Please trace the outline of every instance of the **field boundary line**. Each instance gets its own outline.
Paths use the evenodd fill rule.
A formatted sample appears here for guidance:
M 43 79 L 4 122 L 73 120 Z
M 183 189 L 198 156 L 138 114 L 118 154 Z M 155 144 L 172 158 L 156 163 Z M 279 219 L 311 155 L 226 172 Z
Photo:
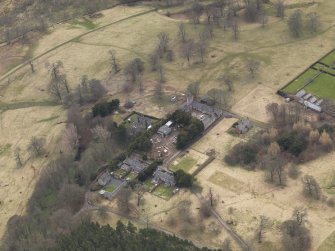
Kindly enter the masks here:
M 73 38 L 58 45 L 48 50 L 37 56 L 36 56 L 29 60 L 30 61 L 34 61 L 61 47 L 72 42 L 74 42 L 79 39 L 87 35 L 92 33 L 103 29 L 110 26 L 121 22 L 129 19 L 147 14 L 151 12 L 156 11 L 156 8 L 155 8 L 135 14 L 122 19 L 117 20 L 108 24 L 104 25 L 92 30 L 86 32 Z M 28 61 L 26 61 L 17 66 L 6 73 L 0 78 L 0 82 L 7 78 L 19 70 L 26 66 Z

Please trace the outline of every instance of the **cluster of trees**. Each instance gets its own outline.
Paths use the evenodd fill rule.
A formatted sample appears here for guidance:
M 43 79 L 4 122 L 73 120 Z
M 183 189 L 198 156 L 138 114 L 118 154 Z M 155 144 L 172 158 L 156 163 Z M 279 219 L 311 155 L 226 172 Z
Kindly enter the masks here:
M 76 229 L 72 231 L 69 235 L 63 235 L 57 240 L 56 245 L 53 250 L 55 251 L 80 250 L 86 251 L 94 249 L 115 251 L 120 250 L 125 250 L 134 251 L 139 250 L 139 246 L 143 250 L 151 251 L 156 250 L 163 250 L 170 251 L 177 250 L 184 251 L 188 250 L 197 251 L 211 251 L 207 248 L 199 248 L 195 246 L 190 242 L 186 240 L 182 240 L 175 236 L 170 235 L 150 228 L 138 229 L 131 223 L 126 225 L 119 221 L 115 229 L 109 226 L 100 226 L 96 223 L 84 222 Z
M 162 162 L 161 160 L 157 160 L 155 161 L 148 166 L 144 171 L 139 174 L 138 179 L 139 181 L 143 182 L 147 179 L 151 177 L 152 177 L 153 174 L 156 170 L 158 166 L 162 164 Z
M 112 101 L 108 102 L 101 102 L 97 104 L 92 107 L 92 111 L 93 117 L 99 116 L 101 117 L 105 117 L 111 114 L 119 109 L 119 105 L 120 103 L 119 99 L 113 99 Z
M 319 156 L 332 150 L 335 137 L 333 126 L 326 124 L 320 126 L 320 122 L 312 123 L 304 121 L 304 111 L 302 107 L 297 104 L 287 104 L 283 105 L 273 104 L 267 105 L 267 111 L 271 116 L 274 127 L 270 129 L 262 131 L 254 136 L 250 141 L 238 144 L 231 149 L 229 153 L 225 156 L 225 161 L 231 165 L 241 165 L 248 169 L 253 169 L 258 167 L 264 170 L 266 174 L 266 181 L 279 185 L 285 185 L 286 176 L 287 170 L 290 177 L 295 178 L 299 175 L 296 165 L 286 165 L 290 162 L 299 163 L 315 159 Z M 309 194 L 313 197 L 318 198 L 315 194 L 319 194 L 316 184 L 305 189 L 304 194 Z M 312 179 L 307 177 L 303 183 L 308 185 L 315 184 Z
M 307 213 L 304 209 L 298 208 L 294 210 L 292 219 L 284 221 L 281 226 L 282 240 L 282 247 L 284 251 L 305 251 L 311 249 L 311 239 L 310 232 L 305 225 Z
M 306 30 L 310 33 L 315 33 L 319 30 L 321 26 L 320 17 L 316 12 L 313 12 L 306 14 L 304 18 L 303 15 L 301 11 L 300 10 L 296 10 L 289 16 L 288 21 L 288 25 L 290 32 L 293 36 L 297 38 L 301 36 L 304 30 Z
M 79 85 L 72 91 L 68 82 L 67 77 L 64 71 L 63 63 L 60 61 L 56 62 L 51 64 L 47 63 L 46 67 L 48 70 L 50 77 L 49 84 L 48 82 L 47 90 L 50 96 L 55 102 L 68 106 L 74 105 L 75 104 L 84 105 L 91 102 L 94 102 L 105 96 L 107 92 L 106 88 L 102 85 L 101 81 L 96 79 L 89 79 L 85 74 L 81 79 Z M 35 72 L 34 66 L 32 62 L 30 62 L 32 72 Z
M 133 141 L 131 143 L 128 149 L 128 152 L 138 151 L 141 152 L 148 152 L 152 149 L 152 145 L 153 145 L 151 141 L 152 132 L 150 131 L 146 131 L 137 135 Z
M 109 0 L 102 0 L 93 2 L 89 0 L 74 0 L 53 2 L 40 0 L 22 0 L 10 5 L 0 16 L 0 28 L 2 40 L 9 44 L 14 40 L 18 39 L 23 42 L 29 42 L 29 37 L 28 33 L 32 31 L 37 32 L 46 32 L 49 25 L 73 18 L 79 16 L 90 14 L 103 9 L 109 8 L 115 5 L 115 1 Z
M 174 122 L 182 127 L 183 127 L 179 133 L 177 137 L 177 148 L 180 149 L 184 148 L 188 145 L 195 139 L 204 131 L 204 127 L 203 123 L 199 120 L 195 118 L 192 117 L 190 113 L 180 110 L 176 110 L 170 117 Z
M 188 188 L 192 187 L 194 179 L 193 176 L 187 173 L 180 169 L 181 170 L 177 170 L 175 173 L 176 186 L 181 188 L 183 187 Z

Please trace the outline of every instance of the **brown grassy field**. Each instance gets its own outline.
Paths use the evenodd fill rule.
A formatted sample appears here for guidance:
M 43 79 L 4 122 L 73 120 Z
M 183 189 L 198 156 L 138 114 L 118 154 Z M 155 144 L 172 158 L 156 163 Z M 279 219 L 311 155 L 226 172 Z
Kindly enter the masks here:
M 183 91 L 190 82 L 200 80 L 202 94 L 212 88 L 223 88 L 218 78 L 225 72 L 230 72 L 236 76 L 234 82 L 234 93 L 232 97 L 232 110 L 237 113 L 261 121 L 267 121 L 265 105 L 272 102 L 283 102 L 274 93 L 301 72 L 313 62 L 335 47 L 335 18 L 334 14 L 335 4 L 334 0 L 320 0 L 309 6 L 297 5 L 305 13 L 316 11 L 321 15 L 322 27 L 320 32 L 312 36 L 305 34 L 301 39 L 293 39 L 288 35 L 286 21 L 271 17 L 266 28 L 262 29 L 259 24 L 251 24 L 241 23 L 241 37 L 239 41 L 233 41 L 230 31 L 225 32 L 220 28 L 215 28 L 215 35 L 210 44 L 208 56 L 204 65 L 195 58 L 190 66 L 179 54 L 178 43 L 176 35 L 179 22 L 186 22 L 188 36 L 197 39 L 200 28 L 185 21 L 166 17 L 160 12 L 141 13 L 151 9 L 147 7 L 119 7 L 103 12 L 103 18 L 92 20 L 95 29 L 88 29 L 86 24 L 78 25 L 77 21 L 57 25 L 35 45 L 29 48 L 24 47 L 9 53 L 12 48 L 0 51 L 1 64 L 0 71 L 2 75 L 0 85 L 0 106 L 1 126 L 0 135 L 1 191 L 0 196 L 1 204 L 0 233 L 3 233 L 6 222 L 12 215 L 24 213 L 25 204 L 38 177 L 30 166 L 35 166 L 39 171 L 46 161 L 29 162 L 21 169 L 14 169 L 13 150 L 18 145 L 24 150 L 31 136 L 45 136 L 49 144 L 50 152 L 59 150 L 53 149 L 63 125 L 56 123 L 64 121 L 64 110 L 47 102 L 50 98 L 45 91 L 49 78 L 45 64 L 61 60 L 71 88 L 75 88 L 84 74 L 91 78 L 98 78 L 103 80 L 111 95 L 117 94 L 123 100 L 131 98 L 140 100 L 137 108 L 142 112 L 161 117 L 176 107 L 170 103 L 152 98 L 153 88 L 158 78 L 157 74 L 149 71 L 148 54 L 152 52 L 157 42 L 157 33 L 164 31 L 170 34 L 170 47 L 174 49 L 175 59 L 172 63 L 163 62 L 167 81 L 163 88 L 170 94 Z M 290 216 L 294 203 L 306 203 L 310 209 L 308 218 L 312 227 L 314 249 L 334 230 L 334 215 L 329 208 L 310 202 L 306 202 L 301 196 L 301 181 L 290 181 L 286 189 L 276 190 L 264 183 L 261 172 L 251 173 L 238 168 L 230 169 L 223 164 L 222 159 L 228 149 L 243 139 L 232 136 L 224 132 L 236 121 L 230 119 L 222 122 L 191 148 L 204 153 L 212 147 L 217 151 L 217 159 L 198 175 L 199 182 L 206 189 L 211 186 L 221 196 L 224 202 L 218 209 L 222 216 L 240 219 L 236 230 L 251 240 L 258 215 L 271 211 L 270 217 L 274 220 L 273 229 L 265 238 L 274 243 L 279 240 L 277 224 Z M 143 78 L 145 90 L 143 94 L 139 94 L 136 88 L 131 94 L 119 94 L 124 79 L 122 75 L 107 77 L 109 55 L 108 50 L 116 50 L 122 68 L 133 58 L 139 57 L 146 62 L 146 70 Z M 321 183 L 331 170 L 331 164 L 334 154 L 302 166 L 302 172 L 311 172 Z M 39 57 L 34 61 L 36 73 L 32 74 L 28 66 L 23 67 L 12 74 L 6 72 L 20 63 L 21 59 L 11 60 L 16 57 L 27 58 L 28 51 L 31 57 Z M 153 195 L 146 195 L 146 210 L 162 212 L 168 208 L 171 202 L 161 203 Z M 250 78 L 245 68 L 245 63 L 250 57 L 261 61 L 260 71 L 254 79 Z M 224 239 L 226 233 L 222 232 L 220 237 L 200 239 L 205 242 L 211 239 L 209 244 L 215 246 Z M 153 219 L 158 224 L 166 216 L 162 213 Z M 178 202 L 186 194 L 182 193 L 172 200 Z M 234 207 L 233 214 L 229 216 L 227 205 Z M 307 2 L 302 0 L 291 0 L 289 4 Z M 292 7 L 287 10 L 287 15 L 296 8 Z M 189 238 L 196 239 L 200 236 L 195 234 Z M 112 24 L 116 21 L 125 18 L 125 20 Z M 86 20 L 77 20 L 82 23 Z

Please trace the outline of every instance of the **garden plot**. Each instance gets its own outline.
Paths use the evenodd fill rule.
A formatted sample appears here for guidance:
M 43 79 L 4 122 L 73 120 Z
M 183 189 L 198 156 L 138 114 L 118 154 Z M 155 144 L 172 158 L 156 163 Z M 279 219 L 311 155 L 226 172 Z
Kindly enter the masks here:
M 207 160 L 208 156 L 200 152 L 196 151 L 192 149 L 190 149 L 186 151 L 185 155 L 183 155 L 178 158 L 170 165 L 169 169 L 172 171 L 182 170 L 187 173 L 191 174 L 202 164 Z

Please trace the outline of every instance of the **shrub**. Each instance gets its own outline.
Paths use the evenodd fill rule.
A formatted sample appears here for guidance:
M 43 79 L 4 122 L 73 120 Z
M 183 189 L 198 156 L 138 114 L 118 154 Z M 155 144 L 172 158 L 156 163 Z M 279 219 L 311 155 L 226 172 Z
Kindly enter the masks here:
M 291 132 L 289 133 L 285 133 L 279 136 L 279 138 L 277 141 L 277 142 L 284 151 L 288 151 L 290 153 L 295 156 L 298 156 L 307 148 L 308 144 L 308 143 L 304 136 L 299 134 L 296 132 Z
M 192 175 L 189 174 L 184 172 L 183 170 L 177 170 L 175 173 L 176 185 L 179 187 L 184 187 L 188 188 L 192 186 L 193 184 L 193 179 Z
M 120 103 L 118 99 L 115 99 L 110 102 L 102 102 L 95 105 L 94 106 L 92 109 L 93 117 L 99 116 L 104 117 L 108 116 L 110 114 L 119 109 L 119 105 Z
M 325 131 L 330 134 L 331 134 L 335 131 L 334 130 L 333 126 L 332 126 L 328 124 L 324 124 L 318 128 L 318 130 L 320 134 L 324 131 Z

